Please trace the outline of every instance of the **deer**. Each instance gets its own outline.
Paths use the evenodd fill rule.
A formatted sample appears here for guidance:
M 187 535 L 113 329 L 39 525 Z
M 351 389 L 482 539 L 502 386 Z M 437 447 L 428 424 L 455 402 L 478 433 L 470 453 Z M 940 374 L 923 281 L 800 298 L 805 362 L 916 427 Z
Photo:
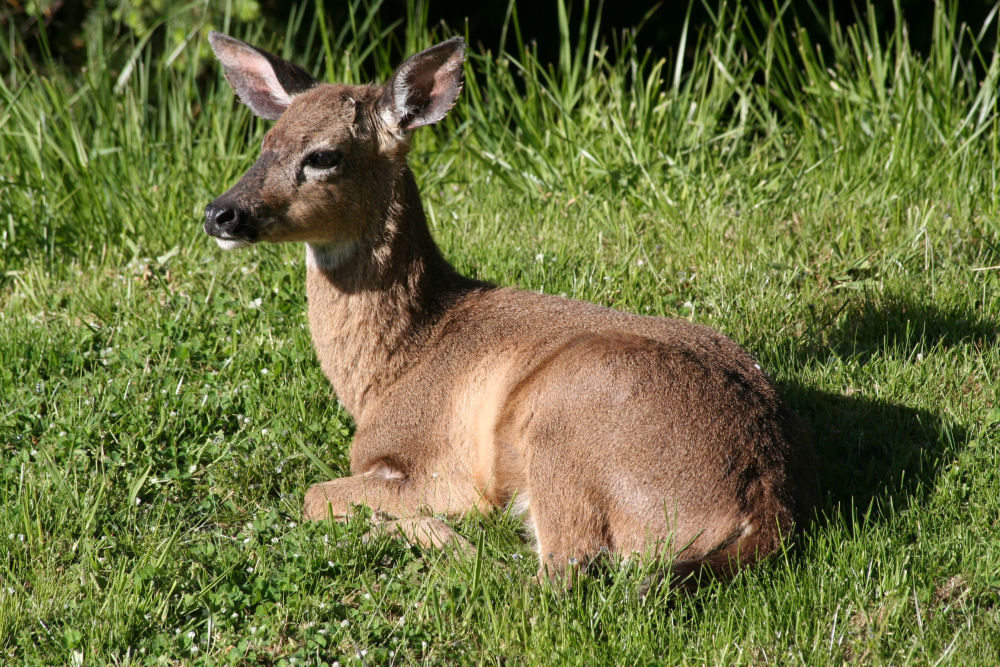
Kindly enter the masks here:
M 407 58 L 384 84 L 352 85 L 318 82 L 299 66 L 240 40 L 213 31 L 209 42 L 238 98 L 259 118 L 275 121 L 265 135 L 259 157 L 237 183 L 205 207 L 204 231 L 224 250 L 280 241 L 304 243 L 308 322 L 318 362 L 357 427 L 350 449 L 350 476 L 310 485 L 304 495 L 303 518 L 345 520 L 362 505 L 370 509 L 372 522 L 419 544 L 439 547 L 465 540 L 446 522 L 474 512 L 509 511 L 520 515 L 539 559 L 538 580 L 560 580 L 609 554 L 626 558 L 665 553 L 673 578 L 686 581 L 704 571 L 724 579 L 780 550 L 788 535 L 806 525 L 817 503 L 817 461 L 807 431 L 754 358 L 737 343 L 710 328 L 681 319 L 635 315 L 564 297 L 500 286 L 460 275 L 432 239 L 416 180 L 407 162 L 413 130 L 442 120 L 456 102 L 463 84 L 465 41 L 454 37 Z

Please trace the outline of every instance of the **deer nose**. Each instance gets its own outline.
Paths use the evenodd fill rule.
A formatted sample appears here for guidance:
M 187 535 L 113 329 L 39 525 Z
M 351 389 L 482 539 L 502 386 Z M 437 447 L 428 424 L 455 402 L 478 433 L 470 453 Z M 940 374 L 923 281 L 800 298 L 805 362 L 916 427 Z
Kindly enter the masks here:
M 240 221 L 240 216 L 237 208 L 224 204 L 217 204 L 213 202 L 206 207 L 204 229 L 206 233 L 212 236 L 223 237 L 227 237 L 234 236 Z

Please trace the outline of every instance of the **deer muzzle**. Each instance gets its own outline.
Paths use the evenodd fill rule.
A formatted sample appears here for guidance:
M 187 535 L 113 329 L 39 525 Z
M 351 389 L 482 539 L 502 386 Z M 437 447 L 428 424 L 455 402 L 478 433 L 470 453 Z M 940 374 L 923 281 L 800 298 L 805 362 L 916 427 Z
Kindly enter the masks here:
M 265 151 L 256 162 L 231 189 L 219 196 L 206 206 L 204 228 L 205 232 L 216 239 L 220 246 L 227 248 L 254 243 L 259 239 L 259 231 L 268 216 L 269 207 L 265 206 L 260 194 L 265 188 L 268 175 L 276 161 L 276 154 L 272 151 Z

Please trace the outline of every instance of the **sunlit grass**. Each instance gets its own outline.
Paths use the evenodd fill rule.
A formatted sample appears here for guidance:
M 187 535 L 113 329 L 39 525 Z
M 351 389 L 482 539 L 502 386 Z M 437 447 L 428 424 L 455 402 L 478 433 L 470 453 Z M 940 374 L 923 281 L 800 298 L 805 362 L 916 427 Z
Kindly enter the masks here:
M 465 92 L 447 122 L 417 137 L 411 159 L 437 239 L 456 267 L 477 277 L 635 311 L 690 319 L 722 330 L 752 350 L 814 430 L 826 495 L 821 518 L 788 554 L 725 585 L 710 585 L 693 596 L 635 595 L 644 567 L 620 566 L 561 595 L 534 585 L 534 557 L 510 516 L 468 517 L 456 527 L 478 546 L 477 556 L 455 557 L 386 540 L 364 541 L 365 516 L 343 525 L 301 525 L 301 494 L 328 469 L 343 475 L 353 427 L 316 364 L 306 327 L 301 248 L 276 246 L 223 254 L 199 231 L 203 207 L 250 166 L 266 127 L 238 105 L 217 70 L 162 68 L 147 45 L 114 38 L 91 47 L 85 72 L 21 58 L 16 34 L 3 37 L 0 92 L 0 660 L 33 664 L 194 661 L 582 664 L 857 662 L 990 664 L 1000 643 L 1000 481 L 998 168 L 998 56 L 977 46 L 998 24 L 962 27 L 944 4 L 936 12 L 928 54 L 914 53 L 903 20 L 888 34 L 868 21 L 807 36 L 792 20 L 755 30 L 757 10 L 719 8 L 714 25 L 687 26 L 666 60 L 636 52 L 632 33 L 600 41 L 596 8 L 562 21 L 558 62 L 541 63 L 510 13 L 504 53 L 470 52 Z M 412 52 L 452 33 L 426 33 L 419 11 L 403 18 L 405 38 L 395 46 L 377 4 L 357 4 L 354 23 L 334 26 L 308 6 L 294 12 L 287 35 L 266 34 L 263 26 L 231 27 L 237 35 L 292 56 L 318 74 L 352 82 L 390 71 L 397 48 Z M 205 50 L 198 30 L 186 48 Z

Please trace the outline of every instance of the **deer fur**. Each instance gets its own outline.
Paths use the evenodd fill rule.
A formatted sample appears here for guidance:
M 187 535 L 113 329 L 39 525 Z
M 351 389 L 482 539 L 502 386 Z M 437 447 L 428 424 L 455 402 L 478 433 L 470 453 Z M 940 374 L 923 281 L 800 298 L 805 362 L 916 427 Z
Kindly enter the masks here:
M 309 324 L 319 362 L 358 427 L 350 452 L 351 476 L 314 485 L 305 493 L 304 514 L 308 519 L 343 518 L 361 504 L 414 540 L 441 545 L 457 538 L 440 518 L 511 505 L 524 515 L 540 558 L 540 574 L 555 575 L 604 553 L 666 552 L 675 556 L 674 571 L 682 574 L 704 567 L 725 576 L 776 551 L 783 536 L 807 519 L 817 499 L 815 456 L 805 434 L 759 365 L 739 345 L 709 328 L 674 319 L 636 316 L 578 301 L 497 286 L 463 277 L 442 257 L 429 232 L 415 179 L 406 162 L 412 129 L 443 119 L 461 91 L 464 42 L 456 37 L 408 58 L 385 85 L 352 86 L 318 83 L 297 66 L 235 39 L 213 32 L 210 41 L 236 93 L 257 115 L 277 121 L 265 137 L 260 157 L 237 184 L 206 207 L 205 230 L 225 249 L 266 242 L 305 242 Z

